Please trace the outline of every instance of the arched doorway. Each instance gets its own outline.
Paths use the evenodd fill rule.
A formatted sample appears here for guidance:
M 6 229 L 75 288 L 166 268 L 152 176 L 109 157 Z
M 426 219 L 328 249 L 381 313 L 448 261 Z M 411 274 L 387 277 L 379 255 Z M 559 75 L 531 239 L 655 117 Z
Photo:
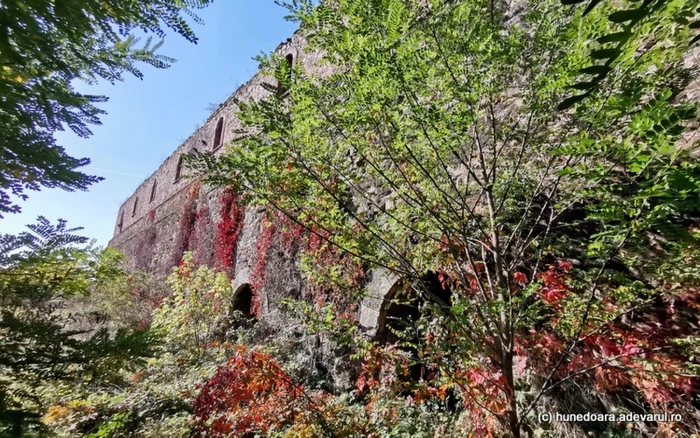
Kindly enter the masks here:
M 383 343 L 390 343 L 396 335 L 391 333 L 397 331 L 404 331 L 415 324 L 421 315 L 426 302 L 446 306 L 450 306 L 452 293 L 448 285 L 443 287 L 437 274 L 431 272 L 420 279 L 410 282 L 406 280 L 397 280 L 384 297 L 380 311 L 375 339 Z
M 231 310 L 234 312 L 240 312 L 245 318 L 250 319 L 254 319 L 254 315 L 252 313 L 252 302 L 253 298 L 252 289 L 248 283 L 242 285 L 234 292 Z
M 406 280 L 399 280 L 392 286 L 385 296 L 380 310 L 375 340 L 382 344 L 394 344 L 403 341 L 409 344 L 419 345 L 421 336 L 417 325 L 426 308 L 426 304 L 441 306 L 450 306 L 452 293 L 449 287 L 442 284 L 437 274 L 430 272 L 421 278 L 412 281 Z M 426 374 L 423 366 L 418 360 L 418 353 L 415 347 L 401 347 L 412 356 L 417 362 L 410 367 L 411 380 L 418 381 Z

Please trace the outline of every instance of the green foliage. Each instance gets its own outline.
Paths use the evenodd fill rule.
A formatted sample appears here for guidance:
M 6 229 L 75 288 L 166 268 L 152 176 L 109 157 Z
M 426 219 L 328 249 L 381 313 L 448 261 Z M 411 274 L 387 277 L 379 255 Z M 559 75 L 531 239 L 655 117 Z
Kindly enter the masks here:
M 123 330 L 110 334 L 106 328 L 96 329 L 87 315 L 71 311 L 70 298 L 85 296 L 92 285 L 97 285 L 121 275 L 121 256 L 111 249 L 101 250 L 84 245 L 87 239 L 74 233 L 81 228 L 68 228 L 64 220 L 54 225 L 41 216 L 37 224 L 28 226 L 30 231 L 15 235 L 0 235 L 0 300 L 2 307 L 0 322 L 0 399 L 0 418 L 4 418 L 0 426 L 15 434 L 20 433 L 26 422 L 35 423 L 44 408 L 41 394 L 51 382 L 90 381 L 97 379 L 105 381 L 119 381 L 119 369 L 137 366 L 140 357 L 147 356 L 151 349 L 154 338 L 147 332 L 130 332 Z M 87 321 L 88 329 L 80 326 Z
M 163 41 L 154 44 L 151 36 L 141 45 L 134 32 L 151 33 L 162 40 L 168 28 L 192 42 L 197 41 L 184 15 L 200 21 L 192 11 L 209 5 L 209 0 L 140 1 L 136 2 L 67 0 L 59 3 L 36 0 L 11 0 L 0 7 L 0 155 L 0 214 L 20 211 L 13 197 L 26 200 L 26 190 L 38 190 L 43 187 L 71 190 L 84 190 L 101 178 L 82 173 L 78 169 L 88 164 L 90 159 L 70 157 L 55 141 L 54 134 L 68 127 L 81 137 L 91 136 L 89 124 L 100 124 L 99 116 L 105 112 L 96 105 L 106 101 L 107 97 L 78 93 L 74 88 L 74 80 L 83 80 L 92 83 L 102 79 L 113 83 L 122 80 L 124 71 L 143 78 L 138 64 L 147 64 L 157 68 L 167 68 L 174 60 L 158 53 Z
M 163 280 L 148 272 L 131 272 L 127 275 L 121 275 L 110 278 L 98 284 L 91 285 L 88 297 L 81 301 L 82 305 L 95 308 L 99 312 L 105 315 L 111 323 L 124 327 L 136 328 L 150 326 L 154 311 L 170 293 L 168 286 Z
M 160 307 L 154 312 L 153 329 L 161 330 L 165 333 L 167 345 L 180 355 L 184 352 L 199 354 L 205 348 L 208 343 L 221 339 L 225 330 L 221 316 L 229 313 L 233 293 L 231 284 L 225 274 L 217 272 L 206 266 L 196 267 L 191 253 L 185 253 L 181 262 L 174 270 L 168 281 L 172 291 L 172 296 L 164 301 Z
M 51 410 L 43 420 L 62 436 L 69 436 L 76 429 L 89 436 L 111 436 L 130 433 L 142 436 L 189 436 L 193 400 L 200 385 L 215 373 L 218 366 L 224 364 L 233 347 L 231 343 L 223 341 L 227 330 L 237 322 L 230 312 L 232 294 L 231 285 L 225 274 L 216 272 L 205 266 L 195 267 L 192 256 L 188 251 L 168 279 L 169 295 L 149 316 L 152 331 L 158 334 L 159 344 L 151 349 L 148 360 L 121 372 L 121 380 L 117 384 L 105 385 L 100 382 L 85 382 L 79 387 L 53 397 Z M 141 287 L 149 286 L 147 281 Z
M 71 390 L 57 384 L 46 392 L 53 403 L 44 419 L 58 434 L 170 436 L 191 435 L 193 400 L 206 415 L 195 422 L 215 435 L 254 430 L 282 436 L 479 436 L 566 435 L 576 427 L 596 436 L 623 429 L 613 424 L 542 425 L 537 413 L 582 408 L 684 413 L 684 422 L 656 424 L 658 435 L 696 434 L 698 352 L 697 231 L 700 170 L 690 157 L 697 145 L 689 141 L 699 105 L 683 93 L 696 73 L 684 61 L 698 7 L 697 0 L 594 2 L 585 10 L 567 7 L 558 0 L 530 0 L 516 18 L 504 3 L 490 1 L 343 0 L 316 5 L 311 1 L 283 2 L 320 58 L 323 75 L 314 75 L 276 55 L 259 57 L 264 69 L 274 80 L 265 97 L 239 105 L 246 135 L 218 159 L 209 153 L 190 161 L 212 185 L 238 187 L 248 202 L 278 209 L 267 217 L 258 247 L 265 262 L 273 241 L 283 253 L 300 254 L 297 265 L 309 283 L 298 299 L 285 301 L 295 318 L 271 336 L 247 329 L 231 313 L 232 290 L 228 277 L 185 257 L 168 280 L 173 295 L 153 312 L 152 326 L 163 342 L 141 368 L 113 373 L 108 384 L 90 378 Z M 25 280 L 39 297 L 56 269 L 110 265 L 50 251 L 29 268 L 41 273 Z M 93 267 L 82 278 L 64 282 L 67 295 L 81 295 L 88 284 L 103 284 L 108 301 L 121 296 L 122 283 L 102 283 Z M 398 280 L 384 296 L 361 294 L 365 268 L 392 273 Z M 376 337 L 365 336 L 356 318 L 377 301 L 380 312 Z M 356 377 L 354 396 L 329 381 L 329 365 Z M 63 241 L 50 236 L 72 231 L 42 225 L 38 242 Z M 23 268 L 33 252 L 20 252 L 13 264 Z M 648 432 L 646 424 L 629 424 L 628 435 Z M 259 263 L 258 282 L 265 282 L 267 264 Z M 232 337 L 259 345 L 233 347 Z M 328 364 L 325 350 L 334 350 L 335 363 Z M 8 240 L 9 253 L 20 248 Z
M 633 3 L 629 6 L 634 9 L 619 10 L 608 15 L 608 20 L 618 25 L 618 31 L 598 37 L 595 41 L 602 47 L 591 51 L 590 56 L 595 65 L 579 70 L 582 75 L 594 75 L 591 77 L 570 87 L 575 90 L 581 90 L 585 92 L 571 97 L 559 104 L 558 110 L 566 110 L 598 90 L 598 86 L 612 70 L 611 65 L 628 49 L 627 42 L 631 40 L 637 42 L 634 37 L 637 32 L 647 32 L 646 24 L 657 22 L 661 18 L 672 19 L 674 22 L 666 22 L 664 26 L 675 26 L 677 31 L 679 26 L 687 26 L 687 29 L 693 29 L 697 27 L 698 20 L 691 23 L 687 20 L 693 17 L 696 12 L 693 5 L 682 2 L 674 2 L 670 6 L 667 1 L 646 0 L 640 3 Z M 582 14 L 587 14 L 602 1 L 600 0 L 591 0 Z M 562 4 L 572 4 L 583 3 L 585 0 L 562 0 Z M 696 35 L 690 41 L 690 47 L 699 40 Z M 605 60 L 603 64 L 594 63 L 601 60 Z M 669 6 L 673 12 L 668 11 Z

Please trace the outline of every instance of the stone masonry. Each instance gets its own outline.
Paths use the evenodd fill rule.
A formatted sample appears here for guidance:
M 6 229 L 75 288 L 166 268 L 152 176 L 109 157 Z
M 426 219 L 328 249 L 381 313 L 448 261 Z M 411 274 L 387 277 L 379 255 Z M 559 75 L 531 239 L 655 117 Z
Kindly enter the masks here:
M 213 253 L 219 218 L 221 190 L 203 186 L 195 188 L 199 184 L 184 176 L 187 171 L 182 163 L 183 155 L 196 151 L 212 151 L 216 154 L 223 153 L 226 145 L 236 138 L 236 131 L 243 126 L 236 116 L 237 108 L 236 102 L 263 98 L 269 91 L 262 86 L 266 82 L 273 86 L 274 78 L 258 73 L 240 87 L 210 115 L 206 122 L 171 154 L 150 177 L 146 179 L 120 207 L 113 236 L 108 245 L 120 250 L 126 255 L 129 268 L 148 271 L 163 277 L 167 276 L 179 257 L 178 236 L 181 221 L 191 197 L 195 194 L 199 214 L 207 217 L 197 217 L 197 224 L 206 224 L 197 231 L 198 249 L 206 253 L 203 257 L 210 260 Z M 247 209 L 242 230 L 238 239 L 234 272 L 230 272 L 235 292 L 242 291 L 249 284 L 257 242 L 262 229 L 262 210 Z M 362 325 L 370 335 L 375 334 L 382 319 L 383 304 L 389 299 L 397 280 L 391 274 L 379 271 L 370 274 L 369 295 L 362 304 L 358 316 Z M 323 68 L 318 67 L 318 55 L 304 50 L 305 40 L 297 33 L 275 49 L 275 53 L 296 63 L 302 62 L 304 70 L 313 75 L 324 75 Z M 264 294 L 260 297 L 263 318 L 274 316 L 276 306 Z
M 127 256 L 131 268 L 153 272 L 160 276 L 166 276 L 177 261 L 180 255 L 177 247 L 180 222 L 188 203 L 188 196 L 194 192 L 194 180 L 178 176 L 186 171 L 181 164 L 182 156 L 193 151 L 213 151 L 219 155 L 235 137 L 242 124 L 236 117 L 237 108 L 236 101 L 248 101 L 263 98 L 270 92 L 262 86 L 266 82 L 274 86 L 273 78 L 257 73 L 213 112 L 205 123 L 170 155 L 161 165 L 120 207 L 113 237 L 109 245 L 119 249 Z M 378 270 L 369 273 L 368 294 L 360 307 L 357 317 L 368 334 L 373 335 L 384 326 L 387 304 L 396 290 L 399 279 L 391 273 Z M 230 272 L 235 292 L 242 291 L 250 283 L 257 242 L 262 230 L 262 211 L 247 208 L 242 231 L 238 239 L 234 272 Z M 219 195 L 221 191 L 202 186 L 196 194 L 199 213 L 208 217 L 198 217 L 197 222 L 204 225 L 198 231 L 198 250 L 209 253 L 202 256 L 210 259 L 213 254 L 220 208 Z M 318 53 L 304 50 L 305 42 L 300 33 L 296 33 L 275 49 L 275 53 L 295 63 L 301 62 L 305 71 L 312 76 L 324 76 L 329 68 L 320 66 Z M 263 318 L 270 317 L 276 312 L 275 297 L 267 297 L 263 291 L 260 297 Z M 689 99 L 700 99 L 700 82 L 696 76 L 684 92 Z M 686 53 L 685 62 L 691 66 L 700 66 L 700 46 Z M 697 130 L 691 130 L 680 146 L 687 146 L 697 134 Z M 513 6 L 513 17 L 519 15 L 519 9 Z M 696 158 L 700 153 L 699 148 L 691 154 Z M 295 260 L 287 260 L 286 264 L 295 265 Z M 283 295 L 291 291 L 277 292 Z

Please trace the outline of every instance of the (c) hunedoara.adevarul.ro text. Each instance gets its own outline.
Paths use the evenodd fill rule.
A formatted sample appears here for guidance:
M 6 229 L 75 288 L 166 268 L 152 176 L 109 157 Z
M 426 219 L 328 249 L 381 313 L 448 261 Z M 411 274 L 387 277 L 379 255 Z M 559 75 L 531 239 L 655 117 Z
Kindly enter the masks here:
M 545 412 L 538 415 L 539 421 L 547 423 L 552 422 L 653 422 L 678 422 L 682 420 L 682 415 L 675 413 L 649 414 L 627 413 L 612 414 L 590 413 L 579 414 L 559 413 L 547 413 Z

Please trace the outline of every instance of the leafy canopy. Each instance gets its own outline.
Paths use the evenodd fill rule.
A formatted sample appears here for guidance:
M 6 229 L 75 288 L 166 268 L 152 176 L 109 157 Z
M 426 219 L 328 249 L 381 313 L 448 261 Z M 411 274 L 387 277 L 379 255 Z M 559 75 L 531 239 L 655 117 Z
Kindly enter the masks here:
M 74 81 L 81 80 L 92 83 L 100 79 L 113 82 L 122 80 L 124 72 L 143 78 L 139 63 L 165 69 L 174 60 L 158 53 L 168 28 L 192 42 L 198 41 L 184 17 L 200 21 L 193 11 L 211 4 L 210 0 L 168 0 L 124 1 L 70 0 L 57 2 L 42 0 L 5 0 L 0 8 L 0 215 L 21 210 L 12 197 L 27 199 L 26 190 L 38 190 L 43 187 L 67 190 L 84 190 L 101 178 L 82 173 L 78 169 L 90 163 L 89 159 L 72 157 L 55 141 L 54 134 L 68 127 L 81 137 L 91 136 L 89 124 L 99 124 L 99 116 L 104 113 L 96 105 L 106 101 L 107 97 L 78 93 L 74 88 Z M 151 36 L 141 45 L 135 31 L 155 34 L 161 41 L 154 44 Z
M 687 388 L 697 356 L 691 351 L 672 348 L 677 338 L 648 331 L 643 323 L 624 325 L 629 313 L 650 312 L 676 300 L 676 294 L 661 286 L 666 274 L 658 268 L 675 249 L 668 241 L 683 241 L 683 248 L 697 248 L 696 238 L 688 227 L 698 218 L 700 167 L 690 156 L 698 106 L 685 92 L 696 72 L 684 61 L 695 31 L 687 25 L 699 13 L 697 0 L 660 1 L 630 22 L 615 11 L 636 9 L 637 2 L 601 2 L 585 12 L 553 0 L 527 0 L 519 13 L 505 2 L 482 0 L 461 1 L 342 0 L 313 7 L 309 1 L 290 2 L 290 14 L 300 21 L 310 49 L 322 54 L 319 67 L 296 63 L 290 76 L 283 60 L 273 55 L 260 58 L 265 70 L 288 91 L 240 105 L 245 134 L 217 160 L 205 157 L 194 164 L 210 184 L 241 187 L 250 202 L 269 205 L 358 261 L 403 279 L 423 303 L 424 315 L 400 345 L 410 346 L 412 361 L 436 372 L 436 383 L 458 388 L 480 434 L 503 429 L 515 437 L 532 427 L 532 413 L 550 393 L 580 377 L 595 375 L 597 384 L 612 391 L 630 390 L 629 396 L 653 410 L 670 401 L 689 407 Z M 581 74 L 596 75 L 590 58 L 610 60 L 594 85 L 581 85 Z M 423 279 L 437 273 L 443 290 L 451 290 L 449 304 L 436 299 L 436 291 Z M 687 318 L 679 323 L 679 336 L 692 333 L 698 322 Z M 621 356 L 634 356 L 620 368 L 610 364 Z M 682 299 L 694 302 L 693 288 L 683 283 L 689 293 Z M 624 41 L 607 36 L 627 32 Z M 567 101 L 584 89 L 586 96 Z M 330 268 L 309 266 L 316 273 Z M 534 367 L 524 374 L 523 363 Z
M 88 239 L 75 233 L 82 228 L 68 228 L 64 220 L 54 225 L 41 216 L 36 224 L 28 226 L 30 231 L 15 235 L 0 235 L 0 416 L 0 429 L 18 434 L 26 424 L 35 425 L 44 408 L 40 396 L 46 387 L 54 382 L 86 382 L 96 379 L 107 381 L 119 381 L 118 370 L 138 365 L 140 357 L 150 354 L 153 337 L 144 331 L 134 332 L 119 330 L 111 334 L 106 327 L 98 328 L 88 315 L 70 306 L 70 299 L 87 295 L 92 287 L 126 274 L 121 270 L 122 257 L 112 249 L 102 250 L 85 245 Z

